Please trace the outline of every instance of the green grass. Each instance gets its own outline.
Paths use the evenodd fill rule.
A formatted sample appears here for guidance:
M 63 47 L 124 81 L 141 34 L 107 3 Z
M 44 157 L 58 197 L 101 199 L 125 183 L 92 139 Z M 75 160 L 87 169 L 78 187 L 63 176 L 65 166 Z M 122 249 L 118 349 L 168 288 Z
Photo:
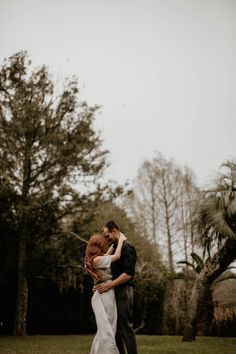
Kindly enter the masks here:
M 7 336 L 0 336 L 0 353 L 3 354 L 81 354 L 89 354 L 90 349 L 92 342 L 93 336 L 87 335 L 47 336 L 41 335 L 43 336 L 36 335 L 38 336 L 15 337 Z M 182 342 L 182 337 L 178 336 L 153 336 L 137 335 L 138 350 L 139 354 L 220 354 L 236 354 L 236 338 L 201 337 L 197 337 L 196 342 Z

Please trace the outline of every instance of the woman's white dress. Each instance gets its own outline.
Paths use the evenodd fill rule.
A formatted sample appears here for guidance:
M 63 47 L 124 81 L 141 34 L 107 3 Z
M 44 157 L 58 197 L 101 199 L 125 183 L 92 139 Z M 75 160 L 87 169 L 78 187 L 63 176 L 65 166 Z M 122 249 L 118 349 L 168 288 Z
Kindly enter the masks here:
M 90 354 L 119 354 L 116 344 L 115 337 L 117 325 L 117 311 L 114 288 L 113 288 L 101 294 L 97 291 L 95 291 L 92 297 L 92 307 L 95 315 L 97 327 L 97 332 L 94 338 Z M 112 280 L 110 265 L 111 267 L 111 256 L 107 255 L 101 257 L 101 259 L 96 266 L 102 274 L 105 281 L 110 281 Z

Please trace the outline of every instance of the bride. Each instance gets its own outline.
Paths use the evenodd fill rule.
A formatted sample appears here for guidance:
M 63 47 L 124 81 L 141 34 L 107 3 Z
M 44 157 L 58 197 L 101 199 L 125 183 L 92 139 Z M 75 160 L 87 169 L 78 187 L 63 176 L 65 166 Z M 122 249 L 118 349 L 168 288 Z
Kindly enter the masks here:
M 117 325 L 117 311 L 114 288 L 102 293 L 95 291 L 92 297 L 92 307 L 95 315 L 97 327 L 97 332 L 94 338 L 90 354 L 119 354 L 116 344 L 115 337 Z M 121 254 L 122 245 L 126 238 L 123 234 L 121 234 L 114 254 L 110 254 L 113 252 L 113 245 L 108 250 L 108 241 L 100 234 L 94 234 L 90 239 L 87 246 L 85 258 L 85 267 L 87 271 L 94 280 L 95 285 L 101 282 L 108 282 L 112 280 L 111 269 L 110 270 L 111 263 L 119 259 Z

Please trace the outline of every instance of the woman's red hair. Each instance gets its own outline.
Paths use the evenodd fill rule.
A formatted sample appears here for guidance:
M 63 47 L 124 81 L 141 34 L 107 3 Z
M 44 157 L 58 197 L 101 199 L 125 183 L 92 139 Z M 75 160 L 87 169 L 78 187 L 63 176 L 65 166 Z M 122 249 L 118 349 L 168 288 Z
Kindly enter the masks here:
M 99 280 L 103 280 L 102 276 L 99 272 L 94 266 L 93 261 L 97 256 L 103 256 L 106 252 L 109 246 L 107 240 L 100 234 L 95 234 L 90 237 L 86 250 L 85 259 L 85 267 L 90 276 L 94 279 Z

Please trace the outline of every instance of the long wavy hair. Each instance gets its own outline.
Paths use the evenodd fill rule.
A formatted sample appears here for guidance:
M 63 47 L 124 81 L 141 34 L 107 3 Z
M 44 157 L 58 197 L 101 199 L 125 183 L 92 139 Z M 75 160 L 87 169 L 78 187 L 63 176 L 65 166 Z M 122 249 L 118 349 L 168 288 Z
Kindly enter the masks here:
M 106 239 L 100 234 L 95 234 L 90 237 L 86 250 L 85 257 L 85 268 L 88 273 L 93 279 L 98 280 L 103 280 L 102 274 L 94 267 L 93 260 L 98 256 L 103 256 L 106 252 L 108 249 L 109 245 Z

